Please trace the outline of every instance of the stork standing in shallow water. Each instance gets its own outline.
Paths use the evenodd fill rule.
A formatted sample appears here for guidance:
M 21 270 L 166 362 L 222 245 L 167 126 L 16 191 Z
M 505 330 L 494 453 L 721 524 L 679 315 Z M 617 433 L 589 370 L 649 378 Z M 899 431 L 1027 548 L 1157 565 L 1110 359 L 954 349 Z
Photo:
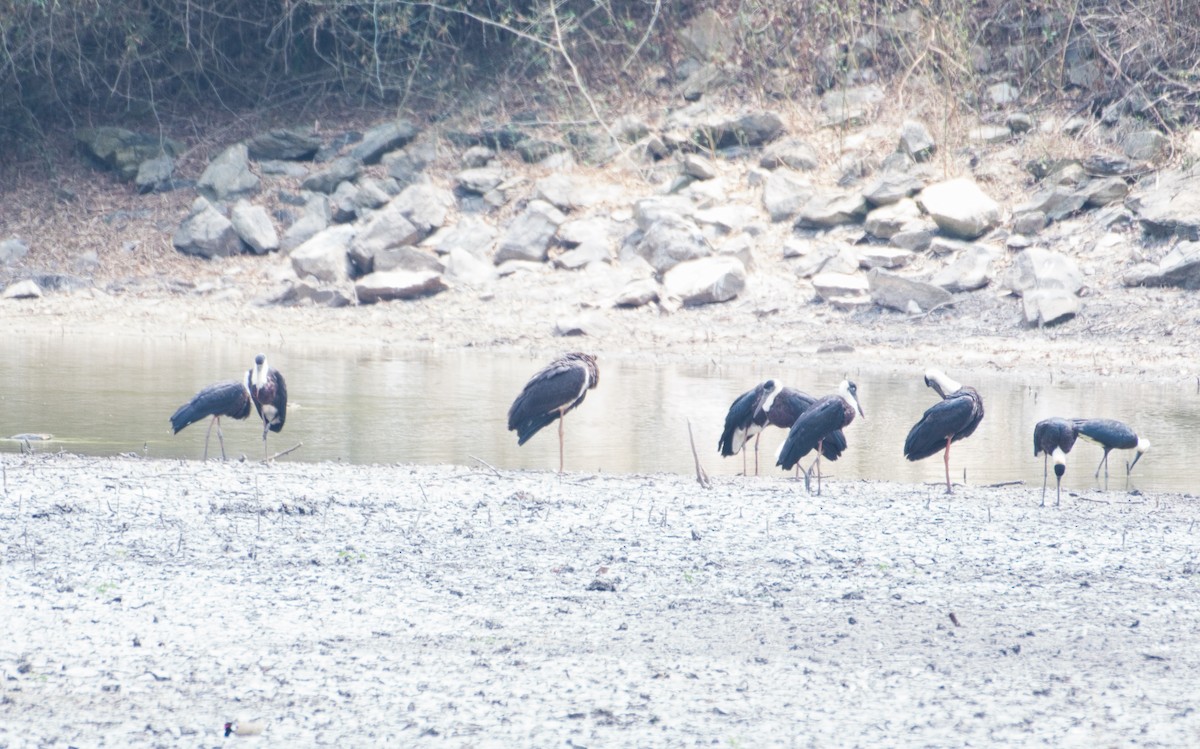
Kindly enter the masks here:
M 190 401 L 179 408 L 170 418 L 173 431 L 176 434 L 189 425 L 207 417 L 211 417 L 205 440 L 204 460 L 207 460 L 207 452 L 212 429 L 216 426 L 223 460 L 227 459 L 225 452 L 220 424 L 220 417 L 225 416 L 239 420 L 247 418 L 250 412 L 251 397 L 245 381 L 224 381 L 207 386 L 198 392 Z
M 1108 455 L 1114 449 L 1132 449 L 1137 451 L 1133 461 L 1126 464 L 1126 472 L 1127 478 L 1142 455 L 1150 449 L 1150 441 L 1139 437 L 1134 430 L 1122 422 L 1111 419 L 1077 419 L 1072 420 L 1075 429 L 1082 438 L 1101 445 L 1104 449 L 1104 454 L 1095 474 L 1095 478 L 1099 477 L 1100 466 L 1104 466 L 1106 482 L 1108 478 Z
M 263 423 L 263 432 L 264 460 L 267 456 L 266 444 L 268 431 L 281 432 L 286 418 L 287 396 L 286 383 L 281 373 L 269 366 L 264 354 L 257 354 L 254 367 L 246 373 L 245 386 Z
M 513 403 L 508 412 L 508 430 L 518 432 L 518 445 L 522 445 L 541 429 L 555 420 L 559 421 L 558 433 L 560 449 L 559 473 L 563 472 L 564 454 L 563 423 L 565 414 L 582 403 L 588 390 L 598 386 L 598 369 L 595 356 L 589 354 L 574 352 L 565 354 L 534 374 Z
M 718 442 L 718 448 L 721 455 L 727 457 L 741 452 L 743 456 L 743 475 L 747 474 L 744 446 L 750 437 L 755 437 L 755 475 L 758 475 L 758 437 L 768 421 L 769 412 L 779 391 L 775 380 L 766 380 L 738 397 L 731 405 L 725 420 L 724 430 Z
M 942 400 L 926 410 L 921 419 L 912 427 L 905 441 L 904 454 L 909 461 L 917 461 L 931 456 L 945 448 L 944 458 L 946 477 L 946 494 L 952 493 L 949 470 L 950 443 L 966 438 L 974 432 L 984 416 L 983 400 L 975 388 L 962 386 L 937 369 L 929 369 L 925 375 L 925 384 L 938 392 Z
M 824 453 L 825 441 L 835 441 L 834 433 L 838 433 L 854 420 L 856 410 L 865 420 L 865 415 L 857 399 L 857 388 L 854 382 L 846 380 L 840 384 L 838 393 L 825 396 L 817 400 L 798 417 L 790 428 L 788 435 L 780 449 L 777 465 L 789 470 L 814 448 L 819 454 L 814 464 L 817 474 L 818 483 L 817 494 L 821 494 L 820 456 Z M 844 435 L 841 440 L 844 444 Z
M 1056 477 L 1056 506 L 1060 505 L 1061 493 L 1061 479 L 1065 472 L 1065 455 L 1071 451 L 1078 435 L 1073 423 L 1063 418 L 1050 418 L 1036 423 L 1034 434 L 1034 457 L 1044 453 L 1044 480 L 1040 507 L 1045 507 L 1045 495 L 1048 477 L 1048 462 L 1053 458 Z

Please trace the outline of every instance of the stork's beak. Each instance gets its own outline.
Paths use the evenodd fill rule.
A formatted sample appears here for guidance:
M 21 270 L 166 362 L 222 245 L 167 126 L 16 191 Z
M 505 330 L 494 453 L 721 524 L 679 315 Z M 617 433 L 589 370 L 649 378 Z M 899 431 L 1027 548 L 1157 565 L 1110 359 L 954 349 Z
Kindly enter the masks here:
M 865 413 L 862 408 L 861 404 L 855 398 L 855 403 L 858 411 L 861 417 L 865 420 Z
M 1137 452 L 1132 462 L 1127 463 L 1127 475 L 1131 472 L 1133 467 L 1139 460 L 1143 453 Z

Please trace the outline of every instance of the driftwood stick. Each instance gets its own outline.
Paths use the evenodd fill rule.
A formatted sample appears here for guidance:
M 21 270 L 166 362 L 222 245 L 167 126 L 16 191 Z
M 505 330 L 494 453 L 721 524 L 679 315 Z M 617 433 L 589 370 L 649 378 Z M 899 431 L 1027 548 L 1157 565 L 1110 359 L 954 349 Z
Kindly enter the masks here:
M 275 460 L 276 458 L 284 456 L 293 452 L 301 447 L 304 443 L 300 442 L 292 447 L 274 454 L 262 460 L 261 463 L 267 463 Z
M 496 467 L 484 460 L 470 454 L 469 458 L 479 463 L 489 469 L 498 477 L 502 477 L 501 473 Z

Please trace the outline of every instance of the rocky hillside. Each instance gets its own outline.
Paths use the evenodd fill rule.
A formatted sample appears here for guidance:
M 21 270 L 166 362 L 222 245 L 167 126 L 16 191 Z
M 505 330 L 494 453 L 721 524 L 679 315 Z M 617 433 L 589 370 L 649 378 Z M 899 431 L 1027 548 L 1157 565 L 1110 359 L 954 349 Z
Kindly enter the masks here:
M 608 121 L 554 127 L 542 116 L 497 121 L 460 117 L 437 124 L 387 116 L 358 128 L 298 126 L 269 128 L 206 146 L 213 156 L 199 163 L 187 144 L 118 128 L 81 128 L 73 132 L 82 160 L 52 187 L 26 176 L 0 221 L 0 275 L 6 300 L 94 289 L 112 295 L 229 296 L 257 304 L 343 307 L 459 292 L 486 304 L 500 286 L 540 285 L 604 289 L 580 302 L 580 316 L 558 323 L 560 334 L 588 333 L 589 310 L 652 306 L 663 313 L 750 298 L 757 293 L 794 294 L 791 304 L 822 304 L 841 315 L 888 310 L 899 323 L 916 316 L 968 314 L 1004 330 L 1065 324 L 1092 308 L 1091 328 L 1116 326 L 1148 296 L 1122 296 L 1144 287 L 1200 288 L 1200 190 L 1190 164 L 1200 153 L 1200 140 L 1153 127 L 1146 103 L 1129 97 L 1093 113 L 1026 101 L 1018 88 L 1002 80 L 983 89 L 977 116 L 933 110 L 937 95 L 908 81 L 876 82 L 862 71 L 822 94 L 760 106 L 736 98 L 713 72 L 726 44 L 702 16 L 685 35 L 698 40 L 662 112 L 633 111 Z M 1158 332 L 1199 320 L 1191 293 L 1168 299 L 1174 311 Z

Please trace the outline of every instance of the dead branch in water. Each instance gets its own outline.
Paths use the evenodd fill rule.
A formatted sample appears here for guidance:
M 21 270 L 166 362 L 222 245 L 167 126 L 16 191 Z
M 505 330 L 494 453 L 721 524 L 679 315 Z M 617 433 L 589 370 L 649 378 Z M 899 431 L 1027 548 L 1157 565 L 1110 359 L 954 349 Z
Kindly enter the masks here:
M 268 463 L 274 461 L 276 458 L 284 456 L 293 452 L 301 447 L 304 443 L 300 442 L 292 447 L 277 453 L 259 462 L 264 463 Z

